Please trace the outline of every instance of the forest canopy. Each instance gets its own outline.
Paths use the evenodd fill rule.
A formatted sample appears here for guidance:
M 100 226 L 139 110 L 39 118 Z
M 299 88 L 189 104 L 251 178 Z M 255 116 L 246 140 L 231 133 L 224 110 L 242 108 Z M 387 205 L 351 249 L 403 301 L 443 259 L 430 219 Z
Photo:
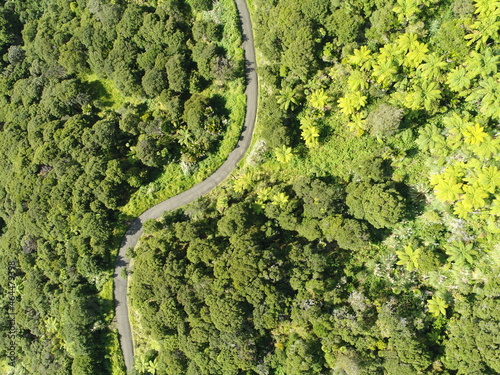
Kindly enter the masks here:
M 500 219 L 499 56 L 500 2 L 489 0 L 253 0 L 249 2 L 255 37 L 260 91 L 256 138 L 244 163 L 217 190 L 183 208 L 146 223 L 139 245 L 126 253 L 134 260 L 130 281 L 130 305 L 135 344 L 135 369 L 138 374 L 206 375 L 393 374 L 500 374 L 500 283 Z M 171 0 L 135 2 L 94 0 L 28 2 L 8 0 L 0 7 L 0 145 L 0 256 L 3 265 L 15 258 L 16 268 L 0 267 L 2 314 L 0 354 L 3 359 L 9 347 L 9 276 L 14 272 L 18 367 L 19 373 L 55 374 L 123 373 L 116 335 L 112 330 L 111 268 L 113 251 L 123 230 L 123 208 L 134 193 L 155 190 L 160 172 L 175 167 L 187 175 L 220 150 L 235 110 L 230 98 L 242 95 L 244 69 L 236 9 L 231 0 Z
M 229 128 L 240 128 L 242 123 L 232 125 L 234 102 L 227 102 L 227 96 L 241 97 L 243 93 L 243 61 L 234 3 L 222 0 L 214 9 L 212 2 L 155 1 L 135 2 L 98 0 L 80 1 L 9 1 L 0 4 L 0 201 L 1 317 L 0 364 L 2 374 L 10 343 L 9 302 L 9 277 L 15 279 L 16 372 L 42 374 L 91 374 L 121 371 L 119 347 L 113 328 L 112 270 L 118 243 L 129 218 L 119 212 L 138 188 L 154 180 L 169 166 L 178 167 L 180 180 L 218 152 Z M 14 270 L 7 269 L 8 262 L 15 262 Z

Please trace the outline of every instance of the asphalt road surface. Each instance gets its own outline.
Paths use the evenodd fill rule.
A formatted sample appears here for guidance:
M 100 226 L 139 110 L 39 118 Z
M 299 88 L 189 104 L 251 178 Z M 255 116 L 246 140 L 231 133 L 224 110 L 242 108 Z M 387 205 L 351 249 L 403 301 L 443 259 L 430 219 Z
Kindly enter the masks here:
M 243 47 L 245 52 L 247 84 L 246 93 L 247 101 L 244 127 L 236 147 L 230 154 L 222 166 L 206 179 L 188 190 L 162 202 L 152 207 L 139 216 L 130 226 L 123 240 L 115 264 L 114 283 L 115 306 L 117 323 L 121 346 L 127 371 L 132 371 L 134 366 L 134 355 L 131 329 L 128 315 L 127 294 L 127 280 L 120 276 L 122 268 L 129 270 L 130 260 L 125 257 L 126 250 L 131 247 L 135 247 L 143 231 L 143 224 L 146 220 L 160 218 L 165 211 L 174 210 L 189 203 L 206 194 L 226 178 L 235 168 L 249 147 L 255 122 L 258 97 L 258 87 L 252 27 L 246 0 L 235 0 L 238 10 L 241 22 L 243 34 Z

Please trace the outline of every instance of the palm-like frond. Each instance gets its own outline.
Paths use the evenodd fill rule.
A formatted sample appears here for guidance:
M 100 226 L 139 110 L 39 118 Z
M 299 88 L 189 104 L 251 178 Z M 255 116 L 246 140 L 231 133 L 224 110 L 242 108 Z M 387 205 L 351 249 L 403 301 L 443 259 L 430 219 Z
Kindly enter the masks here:
M 421 249 L 415 249 L 410 245 L 404 246 L 404 251 L 395 251 L 399 258 L 398 265 L 402 265 L 406 267 L 410 272 L 414 269 L 419 269 L 419 263 L 418 263 L 421 253 Z
M 473 249 L 473 243 L 466 244 L 463 242 L 454 242 L 445 246 L 445 251 L 448 256 L 449 261 L 454 263 L 458 266 L 462 267 L 466 265 L 472 265 L 474 262 L 474 257 L 478 255 L 478 251 Z
M 500 187 L 500 171 L 496 166 L 492 165 L 488 166 L 482 168 L 481 172 L 479 174 L 478 179 L 480 186 L 487 190 L 489 193 L 494 193 L 496 189 Z
M 277 97 L 277 101 L 280 106 L 283 110 L 288 111 L 289 109 L 293 110 L 297 105 L 298 104 L 298 100 L 296 94 L 296 92 L 292 87 L 288 86 L 284 86 L 280 91 L 278 96 Z
M 459 92 L 463 91 L 465 89 L 469 89 L 471 82 L 468 76 L 467 72 L 464 67 L 458 66 L 448 73 L 446 82 L 452 91 Z
M 483 160 L 486 160 L 499 155 L 500 149 L 500 138 L 493 138 L 487 134 L 483 141 L 479 144 L 470 146 L 471 151 L 475 153 L 477 156 Z
M 489 196 L 486 190 L 479 186 L 469 185 L 463 185 L 464 197 L 462 201 L 463 205 L 472 209 L 480 209 L 486 205 L 485 199 Z
M 147 367 L 147 371 L 153 375 L 155 375 L 158 369 L 159 365 L 159 363 L 158 358 L 153 359 L 155 360 L 150 360 L 148 363 Z
M 418 5 L 415 0 L 398 0 L 396 4 L 392 10 L 396 13 L 399 22 L 407 22 L 413 19 L 420 11 Z
M 281 207 L 283 207 L 288 203 L 289 199 L 287 195 L 285 193 L 281 192 L 276 194 L 272 197 L 272 204 Z
M 486 137 L 487 137 L 487 133 L 484 132 L 484 127 L 480 126 L 478 123 L 474 123 L 467 126 L 463 131 L 464 140 L 467 144 L 476 145 L 481 144 Z
M 490 213 L 491 215 L 500 216 L 500 200 L 499 198 L 495 198 L 492 203 L 490 209 Z
M 329 101 L 329 97 L 327 94 L 324 89 L 317 89 L 319 90 L 314 90 L 309 97 L 309 103 L 312 107 L 316 109 L 323 110 L 325 109 Z
M 423 82 L 420 91 L 424 106 L 425 110 L 431 111 L 434 105 L 441 97 L 441 91 L 437 82 L 432 81 L 430 82 Z
M 430 79 L 436 79 L 441 77 L 441 71 L 445 69 L 447 65 L 447 63 L 441 59 L 441 57 L 435 53 L 431 53 L 424 58 L 425 62 L 419 66 L 419 69 L 422 73 L 422 77 Z
M 350 122 L 349 121 L 347 125 L 356 136 L 360 136 L 363 135 L 366 129 L 366 121 L 365 119 L 366 115 L 364 112 L 360 112 L 353 115 Z
M 307 147 L 314 147 L 318 145 L 319 132 L 316 126 L 309 126 L 303 128 L 301 136 L 304 140 L 306 144 Z
M 430 313 L 435 316 L 443 315 L 444 317 L 446 314 L 446 310 L 448 307 L 448 305 L 445 300 L 440 297 L 436 295 L 434 295 L 428 302 L 428 308 Z
M 285 164 L 291 161 L 292 157 L 293 157 L 292 148 L 284 145 L 280 148 L 276 148 L 275 150 L 275 154 L 276 158 L 280 163 Z
M 418 41 L 414 41 L 409 47 L 409 51 L 404 58 L 404 62 L 410 67 L 416 68 L 426 57 L 429 50 L 426 44 L 422 43 Z
M 379 49 L 379 54 L 377 60 L 380 61 L 390 61 L 391 63 L 396 60 L 399 64 L 399 61 L 402 56 L 399 49 L 397 44 L 395 43 L 388 43 Z
M 397 72 L 396 68 L 391 60 L 381 60 L 378 64 L 374 65 L 372 75 L 377 78 L 377 83 L 386 85 L 386 86 L 392 83 L 394 77 Z
M 373 58 L 371 54 L 371 51 L 366 47 L 368 46 L 362 46 L 358 49 L 354 50 L 352 55 L 348 57 L 348 62 L 353 65 L 357 66 L 363 69 L 363 70 L 367 70 L 371 68 Z
M 349 77 L 347 82 L 349 90 L 353 91 L 364 90 L 368 88 L 368 82 L 367 78 L 363 72 L 356 70 L 354 71 L 353 71 Z
M 460 194 L 463 192 L 462 187 L 464 185 L 453 178 L 448 178 L 440 181 L 435 187 L 435 194 L 438 199 L 445 202 L 452 202 L 458 199 Z
M 440 130 L 434 125 L 429 125 L 419 129 L 419 136 L 415 141 L 419 147 L 423 151 L 429 151 L 434 153 L 437 149 L 447 146 L 444 137 L 440 134 Z
M 396 43 L 401 54 L 403 55 L 407 53 L 412 45 L 414 43 L 418 41 L 418 37 L 417 34 L 413 33 L 403 33 L 396 41 Z
M 470 207 L 463 203 L 465 202 L 462 201 L 457 201 L 454 207 L 454 214 L 463 219 L 467 218 L 468 214 L 472 211 Z

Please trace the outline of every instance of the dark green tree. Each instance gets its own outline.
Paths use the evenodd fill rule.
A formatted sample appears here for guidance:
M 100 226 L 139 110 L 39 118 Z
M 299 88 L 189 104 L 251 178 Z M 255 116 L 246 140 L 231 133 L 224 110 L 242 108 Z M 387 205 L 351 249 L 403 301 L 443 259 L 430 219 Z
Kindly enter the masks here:
M 346 188 L 347 195 L 346 202 L 352 215 L 357 218 L 366 220 L 376 228 L 392 227 L 400 221 L 404 214 L 404 202 L 402 196 L 389 184 L 373 184 L 365 181 L 361 182 L 353 181 Z

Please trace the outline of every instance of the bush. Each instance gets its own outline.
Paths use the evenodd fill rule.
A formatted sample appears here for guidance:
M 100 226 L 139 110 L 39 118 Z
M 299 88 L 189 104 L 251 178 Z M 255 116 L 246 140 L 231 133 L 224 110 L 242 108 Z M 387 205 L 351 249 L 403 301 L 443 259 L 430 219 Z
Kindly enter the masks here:
M 403 197 L 393 188 L 388 184 L 371 184 L 368 182 L 364 181 L 362 182 L 351 182 L 346 189 L 347 195 L 346 202 L 353 216 L 359 219 L 365 219 L 376 228 L 392 227 L 399 222 L 404 213 Z
M 367 116 L 367 124 L 369 128 L 372 135 L 378 137 L 387 137 L 392 135 L 396 133 L 399 127 L 401 120 L 403 116 L 403 110 L 392 106 L 385 103 L 382 103 L 373 111 Z

